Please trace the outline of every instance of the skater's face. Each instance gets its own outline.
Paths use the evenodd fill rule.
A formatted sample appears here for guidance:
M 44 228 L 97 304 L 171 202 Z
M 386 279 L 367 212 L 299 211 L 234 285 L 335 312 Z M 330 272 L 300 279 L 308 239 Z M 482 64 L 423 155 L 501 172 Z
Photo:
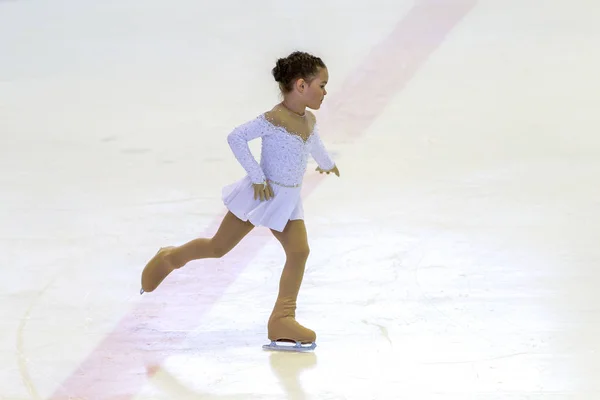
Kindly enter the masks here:
M 327 92 L 325 88 L 329 77 L 327 68 L 319 68 L 318 73 L 308 81 L 304 81 L 300 87 L 300 93 L 307 107 L 316 110 L 320 108 L 325 96 L 326 96 Z

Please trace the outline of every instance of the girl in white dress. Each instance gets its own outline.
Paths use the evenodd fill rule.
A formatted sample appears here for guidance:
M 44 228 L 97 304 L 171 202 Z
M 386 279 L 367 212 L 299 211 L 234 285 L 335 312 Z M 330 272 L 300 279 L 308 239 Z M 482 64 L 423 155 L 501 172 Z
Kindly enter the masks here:
M 327 92 L 328 69 L 320 58 L 304 52 L 295 52 L 278 60 L 272 73 L 283 94 L 283 101 L 270 110 L 234 129 L 227 138 L 234 155 L 247 173 L 245 177 L 223 189 L 222 198 L 228 211 L 215 235 L 211 238 L 199 238 L 182 245 L 161 248 L 146 266 L 142 274 L 142 292 L 152 292 L 174 270 L 182 267 L 193 260 L 222 257 L 232 249 L 256 226 L 268 227 L 282 245 L 286 255 L 286 262 L 281 275 L 278 296 L 268 323 L 269 348 L 280 348 L 279 341 L 296 343 L 295 350 L 315 347 L 316 335 L 314 331 L 304 327 L 295 320 L 296 303 L 309 253 L 301 195 L 301 187 L 309 155 L 318 163 L 317 171 L 328 174 L 332 172 L 339 176 L 339 171 L 321 141 L 315 117 L 307 108 L 319 109 Z M 254 160 L 247 142 L 260 137 L 262 141 L 260 163 Z

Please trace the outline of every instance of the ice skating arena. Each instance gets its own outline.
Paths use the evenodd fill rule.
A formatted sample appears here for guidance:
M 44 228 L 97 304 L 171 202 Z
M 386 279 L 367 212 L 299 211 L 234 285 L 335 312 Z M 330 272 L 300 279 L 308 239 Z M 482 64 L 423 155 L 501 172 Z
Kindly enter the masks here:
M 600 395 L 598 340 L 600 336 L 600 112 L 600 4 L 591 0 L 519 0 L 225 1 L 221 2 L 137 0 L 79 1 L 0 0 L 0 376 L 0 400 L 189 400 L 196 399 L 517 400 L 598 400 Z M 286 255 L 269 230 L 257 228 L 224 258 L 193 262 L 171 274 L 157 290 L 140 296 L 140 272 L 159 248 L 214 234 L 225 212 L 220 189 L 244 175 L 226 142 L 228 132 L 280 102 L 279 90 L 270 73 L 277 59 L 297 49 L 321 56 L 329 68 L 328 96 L 317 114 L 322 139 L 339 167 L 341 177 L 319 175 L 311 159 L 302 189 L 310 253 L 298 302 L 297 319 L 317 332 L 317 349 L 304 353 L 266 351 L 268 322 Z M 250 144 L 258 158 L 260 140 Z

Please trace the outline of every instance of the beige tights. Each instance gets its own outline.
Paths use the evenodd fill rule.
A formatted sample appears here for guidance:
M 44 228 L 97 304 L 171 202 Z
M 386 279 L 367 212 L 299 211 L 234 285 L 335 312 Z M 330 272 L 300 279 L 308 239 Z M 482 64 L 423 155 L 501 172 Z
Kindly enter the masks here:
M 272 340 L 297 341 L 304 343 L 314 342 L 316 338 L 315 332 L 299 324 L 295 319 L 295 314 L 297 299 L 304 275 L 305 267 L 309 252 L 306 230 L 303 220 L 290 220 L 282 233 L 272 230 L 273 234 L 282 245 L 286 255 L 286 261 L 280 279 L 278 296 L 268 322 L 268 338 Z M 179 246 L 164 247 L 151 259 L 143 270 L 141 279 L 142 287 L 142 292 L 153 292 L 173 270 L 183 267 L 192 260 L 223 257 L 239 243 L 254 227 L 251 223 L 240 220 L 231 213 L 227 213 L 215 235 L 211 238 L 198 238 Z

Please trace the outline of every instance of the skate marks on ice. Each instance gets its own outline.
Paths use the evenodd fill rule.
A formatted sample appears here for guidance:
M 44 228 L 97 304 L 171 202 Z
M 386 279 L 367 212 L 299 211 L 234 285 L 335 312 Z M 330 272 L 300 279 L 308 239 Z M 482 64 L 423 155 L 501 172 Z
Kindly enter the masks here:
M 275 351 L 269 353 L 269 365 L 278 385 L 285 393 L 285 398 L 296 399 L 305 399 L 309 396 L 301 384 L 300 376 L 304 371 L 314 368 L 317 362 L 317 358 L 314 352 L 300 353 L 288 353 Z M 244 393 L 216 394 L 200 389 L 192 388 L 180 379 L 179 374 L 170 372 L 165 366 L 156 365 L 147 367 L 147 372 L 154 388 L 160 391 L 165 398 L 183 400 L 208 399 L 223 400 L 237 400 L 255 398 L 257 393 Z M 261 399 L 281 399 L 281 393 L 270 394 L 260 393 Z M 151 397 L 156 400 L 156 395 Z
M 387 327 L 383 325 L 368 321 L 363 319 L 361 322 L 366 325 L 371 326 L 377 327 L 382 337 L 389 343 L 390 347 L 394 347 L 392 341 L 390 337 L 389 331 Z
M 29 365 L 30 362 L 26 352 L 25 337 L 25 333 L 27 325 L 31 318 L 32 311 L 36 308 L 48 290 L 56 281 L 59 277 L 60 279 L 66 272 L 65 268 L 52 277 L 46 284 L 36 295 L 30 303 L 20 321 L 17 333 L 17 341 L 16 346 L 18 357 L 18 366 L 23 384 L 30 396 L 28 399 L 39 400 L 43 399 L 38 390 L 31 375 Z M 1 393 L 0 395 L 0 400 L 4 399 Z M 19 400 L 14 398 L 10 398 L 14 400 Z

